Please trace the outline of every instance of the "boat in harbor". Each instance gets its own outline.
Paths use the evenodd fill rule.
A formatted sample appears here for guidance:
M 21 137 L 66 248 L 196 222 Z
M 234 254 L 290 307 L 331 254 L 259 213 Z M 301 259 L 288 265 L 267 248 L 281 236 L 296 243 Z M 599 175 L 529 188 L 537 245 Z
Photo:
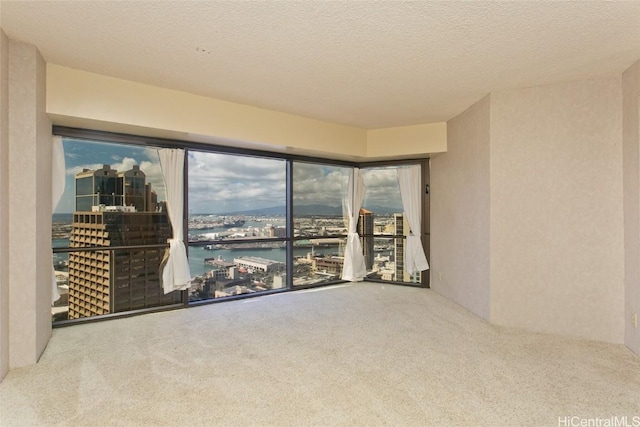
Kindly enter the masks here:
M 285 245 L 281 242 L 261 242 L 249 243 L 235 242 L 237 243 L 217 244 L 209 244 L 204 246 L 204 250 L 227 250 L 232 251 L 245 250 L 262 250 L 283 249 Z
M 222 225 L 225 229 L 226 228 L 240 227 L 244 225 L 246 221 L 243 219 L 232 219 L 230 220 L 225 220 Z
M 256 245 L 244 244 L 239 244 L 237 245 L 228 245 L 225 249 L 233 251 L 242 250 L 264 250 L 281 249 L 281 247 L 277 247 L 266 245 L 254 244 Z

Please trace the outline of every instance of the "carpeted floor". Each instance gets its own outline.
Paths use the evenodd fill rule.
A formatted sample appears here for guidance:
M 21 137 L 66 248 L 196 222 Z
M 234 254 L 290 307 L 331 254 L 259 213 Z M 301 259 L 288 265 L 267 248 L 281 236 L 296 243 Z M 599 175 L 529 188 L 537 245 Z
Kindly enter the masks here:
M 559 426 L 596 418 L 640 423 L 640 359 L 623 346 L 531 333 L 492 326 L 429 290 L 370 283 L 362 283 L 276 295 L 58 329 L 38 365 L 11 371 L 0 385 L 0 425 L 138 426 L 243 425 L 296 426 L 375 426 L 380 425 L 407 426 L 449 425 L 472 426 Z

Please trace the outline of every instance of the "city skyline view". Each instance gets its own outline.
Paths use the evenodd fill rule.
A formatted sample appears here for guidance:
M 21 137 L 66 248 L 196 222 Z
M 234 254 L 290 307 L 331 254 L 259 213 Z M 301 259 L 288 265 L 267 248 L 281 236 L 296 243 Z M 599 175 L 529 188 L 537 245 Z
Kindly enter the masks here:
M 345 255 L 347 227 L 344 208 L 352 167 L 292 161 L 293 231 L 287 232 L 287 160 L 281 159 L 188 150 L 186 164 L 188 228 L 186 239 L 191 279 L 188 291 L 189 302 L 279 289 L 340 281 Z M 66 187 L 60 206 L 53 215 L 52 244 L 53 248 L 120 247 L 132 246 L 132 249 L 102 249 L 62 252 L 53 256 L 58 291 L 61 296 L 51 311 L 54 321 L 81 318 L 175 303 L 181 299 L 178 293 L 163 294 L 159 273 L 165 247 L 157 247 L 171 237 L 171 225 L 166 211 L 164 182 L 157 148 L 70 139 L 63 139 L 66 162 Z M 397 176 L 398 166 L 363 168 L 361 174 L 366 188 L 357 226 L 368 278 L 406 282 L 420 281 L 420 275 L 407 275 L 403 268 L 404 238 L 408 229 L 404 216 Z M 288 250 L 283 238 L 293 239 L 293 245 Z
M 188 151 L 189 214 L 227 214 L 258 209 L 286 207 L 286 164 L 284 160 L 194 151 Z M 65 192 L 54 214 L 68 214 L 74 212 L 75 175 L 85 169 L 98 169 L 107 164 L 119 171 L 128 170 L 138 164 L 158 197 L 158 201 L 165 200 L 164 182 L 156 148 L 90 141 L 78 139 L 63 138 L 66 166 Z M 294 205 L 318 205 L 341 208 L 351 168 L 295 162 L 293 170 L 294 192 Z M 363 206 L 378 206 L 401 211 L 402 207 L 395 168 L 376 168 L 375 171 L 364 169 L 362 173 L 366 188 Z

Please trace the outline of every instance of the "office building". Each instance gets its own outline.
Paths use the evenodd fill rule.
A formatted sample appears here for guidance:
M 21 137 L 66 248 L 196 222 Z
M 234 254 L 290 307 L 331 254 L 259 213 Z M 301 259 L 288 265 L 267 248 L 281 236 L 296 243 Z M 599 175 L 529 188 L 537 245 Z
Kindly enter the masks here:
M 395 268 L 394 280 L 399 281 L 404 281 L 409 277 L 404 270 L 405 244 L 406 240 L 403 238 L 394 238 L 394 256 Z M 397 213 L 393 215 L 394 219 L 394 235 L 399 236 L 406 236 L 406 222 L 402 213 Z
M 108 164 L 99 169 L 93 170 L 85 169 L 76 175 L 75 183 L 76 195 L 76 211 L 84 212 L 91 211 L 94 206 L 133 206 L 137 212 L 154 211 L 157 201 L 157 197 L 150 184 L 146 184 L 146 176 L 140 169 L 139 165 L 134 165 L 130 170 L 119 172 L 113 169 Z
M 357 231 L 360 237 L 362 247 L 367 271 L 371 271 L 373 265 L 373 261 L 375 256 L 374 251 L 374 240 L 373 236 L 374 232 L 374 213 L 368 209 L 361 208 L 357 225 Z
M 145 175 L 136 164 L 131 170 L 118 173 L 105 164 L 100 170 L 84 170 L 76 175 L 76 209 L 74 213 L 69 246 L 73 248 L 130 246 L 153 244 L 163 244 L 173 235 L 166 212 L 145 212 L 146 199 L 154 193 L 145 181 Z M 146 248 L 142 249 L 128 249 L 73 252 L 69 254 L 69 304 L 68 319 L 74 319 L 151 307 L 181 302 L 178 291 L 164 295 L 159 276 L 160 266 L 165 248 Z M 91 202 L 99 205 L 87 206 Z

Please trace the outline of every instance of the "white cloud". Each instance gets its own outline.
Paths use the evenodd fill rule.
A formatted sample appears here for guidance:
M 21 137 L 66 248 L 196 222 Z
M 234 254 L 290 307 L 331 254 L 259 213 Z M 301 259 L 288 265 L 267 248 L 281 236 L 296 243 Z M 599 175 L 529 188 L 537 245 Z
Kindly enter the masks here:
M 161 201 L 166 199 L 165 190 L 164 180 L 159 162 L 142 161 L 140 164 L 140 169 L 145 173 L 146 177 L 146 182 L 151 184 L 151 188 L 157 193 L 158 200 Z
M 378 206 L 402 208 L 401 196 L 397 179 L 397 167 L 387 167 L 381 168 L 364 169 L 362 174 L 366 189 L 363 207 L 374 207 Z
M 294 196 L 294 204 L 321 204 L 329 206 L 342 206 L 342 200 L 346 195 L 346 189 L 351 169 L 344 167 L 326 166 L 313 164 L 295 163 L 293 168 Z
M 189 211 L 195 213 L 220 213 L 286 205 L 286 162 L 282 160 L 247 156 L 189 151 L 188 161 Z M 74 175 L 85 169 L 102 169 L 103 163 L 94 163 L 96 159 L 106 159 L 114 161 L 110 166 L 119 171 L 128 170 L 137 164 L 146 175 L 147 181 L 157 193 L 160 201 L 166 198 L 157 149 L 137 147 L 125 150 L 112 144 L 84 144 L 65 145 L 66 155 L 74 164 L 80 162 L 79 157 L 92 162 L 69 167 L 67 171 L 67 189 L 62 205 L 66 207 L 72 204 Z M 345 193 L 351 168 L 300 162 L 293 162 L 294 201 L 295 205 L 320 204 L 331 206 L 341 206 Z M 395 167 L 362 169 L 366 188 L 364 206 L 401 207 L 401 203 Z
M 191 212 L 204 213 L 208 212 L 216 213 L 276 206 L 284 206 L 286 198 L 286 165 L 284 161 L 279 160 L 213 153 L 191 152 L 188 159 L 189 208 Z

